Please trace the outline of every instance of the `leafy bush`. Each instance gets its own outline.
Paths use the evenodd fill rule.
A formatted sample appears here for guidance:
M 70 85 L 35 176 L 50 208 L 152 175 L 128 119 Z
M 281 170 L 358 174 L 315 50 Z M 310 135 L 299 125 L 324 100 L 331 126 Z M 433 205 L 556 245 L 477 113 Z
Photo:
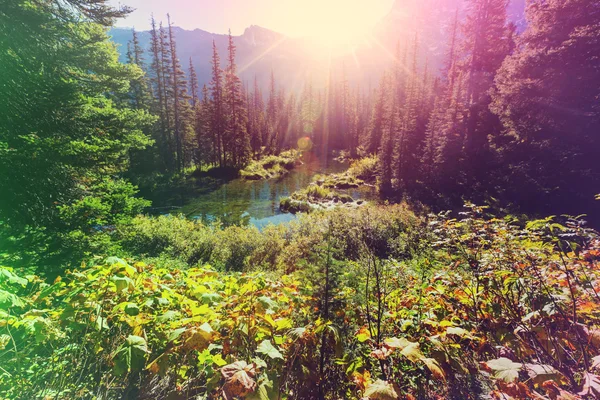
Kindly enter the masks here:
M 64 399 L 87 398 L 251 398 L 276 399 L 337 398 L 360 399 L 402 398 L 497 399 L 589 399 L 598 397 L 599 367 L 598 356 L 600 252 L 600 236 L 575 219 L 560 223 L 552 218 L 522 224 L 486 216 L 483 208 L 469 205 L 459 221 L 445 214 L 417 217 L 404 205 L 306 214 L 288 227 L 273 227 L 262 233 L 238 228 L 219 234 L 218 245 L 228 249 L 214 259 L 280 264 L 281 273 L 220 273 L 207 266 L 191 268 L 162 256 L 147 263 L 109 259 L 95 266 L 70 272 L 50 285 L 33 276 L 20 277 L 11 270 L 0 267 L 0 398 L 21 399 L 55 397 Z M 178 218 L 159 222 L 178 225 Z
M 378 158 L 376 155 L 372 155 L 352 162 L 347 172 L 351 176 L 369 182 L 374 182 L 376 179 L 378 168 Z

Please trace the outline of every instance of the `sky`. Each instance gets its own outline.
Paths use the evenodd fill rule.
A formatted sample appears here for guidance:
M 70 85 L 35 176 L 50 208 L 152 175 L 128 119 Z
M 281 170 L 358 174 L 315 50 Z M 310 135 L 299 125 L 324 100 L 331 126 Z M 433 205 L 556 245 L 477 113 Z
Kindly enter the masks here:
M 249 25 L 258 25 L 292 37 L 327 35 L 333 32 L 338 35 L 357 34 L 375 25 L 391 10 L 394 0 L 109 0 L 114 5 L 123 4 L 137 9 L 126 18 L 118 21 L 116 26 L 125 27 L 134 27 L 138 30 L 147 30 L 149 26 L 149 19 L 152 12 L 157 20 L 166 20 L 166 14 L 170 12 L 172 23 L 185 29 L 193 29 L 197 28 L 214 33 L 226 33 L 230 28 L 233 35 L 240 35 Z

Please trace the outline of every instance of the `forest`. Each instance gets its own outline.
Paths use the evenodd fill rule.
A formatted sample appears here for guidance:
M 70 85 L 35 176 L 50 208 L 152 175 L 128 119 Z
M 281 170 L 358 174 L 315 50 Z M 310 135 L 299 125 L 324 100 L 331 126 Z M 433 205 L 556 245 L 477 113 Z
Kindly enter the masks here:
M 464 0 L 462 7 L 443 16 L 444 43 L 431 43 L 414 31 L 397 40 L 382 74 L 369 85 L 346 76 L 344 65 L 331 65 L 325 84 L 307 74 L 300 86 L 279 78 L 277 68 L 270 69 L 268 82 L 242 79 L 235 36 L 229 31 L 225 54 L 213 40 L 209 82 L 200 81 L 192 59 L 182 61 L 174 23 L 148 14 L 150 42 L 146 47 L 135 28 L 122 58 L 108 31 L 135 10 L 108 0 L 0 0 L 0 400 L 59 399 L 357 399 L 367 400 L 422 399 L 583 400 L 600 398 L 600 99 L 600 0 L 526 0 L 524 26 L 509 20 L 507 0 Z M 188 212 L 199 193 L 226 211 L 212 215 Z M 260 202 L 268 192 L 269 223 L 258 225 L 247 204 Z M 432 48 L 443 49 L 443 65 L 435 63 Z M 240 206 L 231 193 L 235 188 L 246 197 Z

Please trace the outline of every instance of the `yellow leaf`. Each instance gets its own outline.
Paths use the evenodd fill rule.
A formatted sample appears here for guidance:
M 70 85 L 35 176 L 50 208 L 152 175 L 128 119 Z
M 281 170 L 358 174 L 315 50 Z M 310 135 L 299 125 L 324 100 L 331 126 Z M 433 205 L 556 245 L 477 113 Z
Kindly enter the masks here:
M 435 359 L 429 358 L 423 358 L 422 360 L 431 372 L 432 374 L 436 379 L 445 380 L 445 375 L 443 371 Z

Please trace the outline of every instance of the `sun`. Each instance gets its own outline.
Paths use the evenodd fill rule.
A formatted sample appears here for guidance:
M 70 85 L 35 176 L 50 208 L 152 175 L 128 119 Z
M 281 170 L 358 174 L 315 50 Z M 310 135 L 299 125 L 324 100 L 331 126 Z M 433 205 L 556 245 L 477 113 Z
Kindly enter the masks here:
M 364 40 L 372 29 L 390 9 L 392 0 L 303 0 L 301 9 L 288 10 L 293 14 L 289 15 L 290 21 L 297 35 L 312 38 L 333 49 L 339 49 L 353 46 Z
M 319 16 L 314 19 L 311 29 L 307 35 L 320 40 L 331 47 L 336 47 L 353 44 L 365 36 L 370 30 L 372 26 L 370 21 L 365 18 L 363 7 L 353 2 L 345 2 L 345 4 L 336 0 L 322 1 L 319 12 Z

